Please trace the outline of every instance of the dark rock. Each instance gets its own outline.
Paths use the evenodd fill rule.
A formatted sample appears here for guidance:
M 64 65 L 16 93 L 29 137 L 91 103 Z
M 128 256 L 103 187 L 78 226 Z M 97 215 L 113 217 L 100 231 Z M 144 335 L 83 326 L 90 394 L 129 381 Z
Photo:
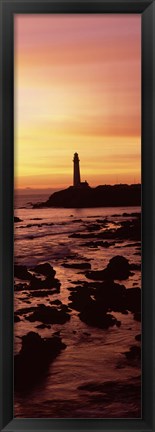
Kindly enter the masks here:
M 95 235 L 98 239 L 102 239 L 107 240 L 105 239 L 117 240 L 121 241 L 126 240 L 140 241 L 141 239 L 141 223 L 140 216 L 136 218 L 131 220 L 121 222 L 121 227 L 109 229 L 107 229 L 102 232 L 96 233 Z M 81 238 L 89 238 L 90 234 L 89 233 L 89 237 L 83 234 L 83 237 L 81 234 Z M 92 232 L 91 236 L 93 237 L 94 235 Z
M 54 300 L 50 301 L 50 304 L 61 306 L 62 306 L 62 304 L 61 300 L 55 299 L 57 300 Z
M 73 260 L 78 258 L 78 254 L 70 254 L 70 253 L 66 255 L 66 258 L 69 259 Z M 64 246 L 64 243 L 59 243 L 60 245 Z
M 36 307 L 34 306 L 30 306 L 32 307 L 21 308 L 16 311 L 16 313 L 20 315 L 27 314 L 31 312 L 35 311 Z
M 69 298 L 70 302 L 68 306 L 80 312 L 79 316 L 82 321 L 89 325 L 93 325 L 97 327 L 103 328 L 107 328 L 112 325 L 120 325 L 120 323 L 111 315 L 108 313 L 113 311 L 122 313 L 127 314 L 129 310 L 135 314 L 140 313 L 141 309 L 141 292 L 139 288 L 126 289 L 125 286 L 114 282 L 111 278 L 106 276 L 105 280 L 102 282 L 89 282 L 83 281 L 80 285 L 73 288 L 69 287 L 68 289 L 71 293 L 70 292 Z M 116 269 L 115 273 L 115 277 L 122 277 L 126 277 L 128 272 L 129 268 L 128 260 L 123 261 L 124 267 Z M 112 271 L 114 271 L 113 266 L 112 262 Z M 123 258 L 121 257 L 115 257 L 118 258 Z M 111 266 L 110 271 L 111 273 Z
M 101 216 L 99 215 L 93 215 L 95 216 L 88 215 L 87 218 L 94 219 L 95 218 L 99 218 Z
M 105 311 L 116 311 L 125 314 L 127 313 L 126 296 L 126 289 L 124 285 L 121 285 L 117 283 L 115 283 L 111 280 L 108 280 L 98 285 L 94 291 L 94 297 L 98 305 L 102 306 L 103 307 Z
M 132 213 L 124 213 L 120 216 L 127 217 L 139 217 L 141 214 L 138 212 L 134 212 Z
M 123 184 L 121 185 L 113 185 L 115 186 L 107 185 L 101 185 L 94 188 L 89 187 L 83 188 L 76 188 L 72 186 L 64 190 L 59 191 L 52 194 L 46 202 L 34 204 L 32 208 L 51 207 L 78 208 L 104 207 L 125 206 L 136 206 L 141 204 L 141 184 L 133 185 L 129 185 Z
M 35 273 L 38 273 L 42 275 L 47 276 L 54 277 L 56 273 L 52 266 L 47 262 L 47 263 L 40 264 L 36 266 L 32 269 Z
M 55 309 L 57 308 L 51 306 L 39 305 L 32 314 L 29 315 L 26 319 L 30 321 L 31 322 L 39 321 L 45 324 L 63 324 L 70 320 L 70 315 L 66 312 L 68 312 L 68 309 L 66 305 L 60 305 L 62 306 L 58 309 Z
M 138 243 L 128 243 L 122 246 L 125 248 L 128 247 L 126 248 L 131 247 L 138 247 L 139 249 L 140 245 L 139 247 L 140 243 L 141 242 L 136 242 Z
M 100 270 L 102 271 L 90 271 L 85 273 L 85 274 L 88 279 L 90 279 L 98 281 L 103 281 L 105 278 L 105 270 Z
M 55 290 L 51 289 L 53 290 L 38 290 L 40 291 L 35 290 L 31 291 L 31 297 L 46 297 L 50 295 L 52 295 L 58 292 L 56 291 L 58 290 L 53 289 Z
M 28 392 L 47 374 L 49 365 L 60 353 L 66 346 L 59 337 L 53 337 L 48 339 L 42 338 L 36 332 L 31 332 L 22 337 L 22 347 L 20 353 L 17 355 L 15 355 L 14 368 L 14 381 L 15 391 L 26 393 Z
M 28 289 L 28 285 L 24 283 L 20 283 L 18 284 L 14 284 L 14 291 L 24 291 Z
M 60 335 L 60 331 L 57 331 L 53 333 L 53 336 L 59 336 Z
M 137 312 L 135 313 L 134 314 L 134 320 L 139 321 L 137 322 L 141 322 L 141 312 Z
M 78 311 L 82 311 L 87 308 L 91 299 L 90 298 L 90 294 L 88 290 L 82 290 L 81 287 L 77 287 L 76 290 L 72 291 L 71 295 L 69 296 L 69 300 L 71 300 L 71 301 L 68 305 L 69 307 Z
M 104 282 L 85 282 L 87 281 L 79 282 L 82 284 L 73 288 L 68 288 L 71 293 L 69 297 L 70 302 L 68 306 L 80 312 L 79 316 L 82 321 L 89 325 L 93 325 L 101 328 L 105 328 L 111 325 L 121 325 L 115 318 L 108 315 L 107 312 L 111 312 L 113 311 L 122 313 L 127 314 L 129 310 L 135 314 L 133 319 L 139 319 L 139 315 L 136 314 L 141 312 L 141 292 L 139 288 L 127 289 L 126 290 L 125 286 L 114 282 L 111 278 L 105 278 Z M 117 276 L 118 279 L 118 273 Z
M 140 217 L 135 218 L 137 219 L 133 219 L 130 221 L 125 221 L 121 223 L 122 226 L 116 230 L 115 235 L 116 237 L 126 239 L 134 240 L 136 241 L 141 240 L 141 221 Z
M 30 220 L 42 220 L 42 218 L 41 218 L 35 217 L 37 218 L 30 218 Z
M 130 274 L 130 266 L 128 260 L 122 256 L 118 256 L 120 255 L 113 257 L 109 262 L 109 263 L 105 269 L 100 271 L 95 271 L 87 272 L 86 274 L 87 278 L 93 279 L 96 280 L 101 280 L 110 279 L 115 280 L 113 279 L 119 280 L 123 280 L 128 278 Z
M 31 275 L 28 271 L 26 266 L 22 265 L 16 265 L 15 263 L 14 268 L 14 276 L 19 279 L 25 280 L 29 280 L 31 279 Z
M 96 224 L 90 224 L 92 225 L 87 225 L 87 230 L 90 231 L 97 231 L 101 229 L 100 225 Z
M 80 312 L 85 311 L 92 303 L 92 295 L 93 297 L 93 306 L 95 300 L 96 310 L 98 307 L 98 313 L 102 314 L 111 311 L 116 311 L 124 313 L 127 313 L 126 294 L 126 290 L 125 286 L 115 283 L 111 280 L 107 280 L 103 282 L 98 282 L 90 283 L 84 282 L 82 286 L 78 286 L 75 288 L 68 288 L 71 293 L 68 299 L 72 302 L 68 305 L 73 309 L 77 310 Z
M 59 293 L 60 291 L 60 281 L 52 276 L 48 276 L 43 280 L 32 275 L 29 287 L 30 290 L 32 290 L 49 289 L 56 288 L 56 290 L 55 292 Z
M 135 336 L 135 340 L 140 342 L 141 340 L 141 334 L 139 334 Z
M 21 321 L 20 317 L 19 316 L 15 314 L 14 317 L 14 322 L 16 323 Z
M 70 281 L 71 283 L 75 285 L 79 285 L 83 283 L 84 283 L 84 281 L 78 280 L 76 281 Z M 72 287 L 68 287 L 68 289 L 69 291 L 73 289 Z
M 92 302 L 91 304 L 90 302 L 88 307 L 84 312 L 84 309 L 81 313 L 80 311 L 79 318 L 88 325 L 90 326 L 94 326 L 102 329 L 106 329 L 114 325 L 119 326 L 121 325 L 121 322 L 116 319 L 113 315 L 104 313 L 100 310 L 99 309 L 98 305 Z
M 62 305 L 62 302 L 58 299 L 55 300 L 50 302 L 50 304 L 61 305 Z
M 132 263 L 134 264 L 130 264 L 130 269 L 132 270 L 136 270 L 141 271 L 141 264 L 136 264 Z M 136 252 L 136 254 L 137 254 L 137 253 Z M 141 254 L 140 253 L 140 255 L 141 255 Z
M 14 216 L 14 223 L 23 222 L 21 221 L 23 220 L 18 217 Z
M 141 351 L 140 347 L 139 347 L 135 345 L 134 345 L 130 347 L 130 350 L 124 353 L 127 359 L 130 360 L 136 360 L 134 359 L 140 360 L 141 358 Z
M 51 226 L 55 224 L 52 223 L 30 223 L 24 226 L 22 226 L 22 228 L 26 228 L 37 227 L 39 228 L 43 226 Z
M 127 309 L 131 311 L 132 312 L 136 313 L 140 313 L 141 309 L 141 292 L 140 288 L 131 288 L 126 290 L 126 299 Z
M 84 243 L 81 244 L 81 246 L 84 246 L 92 248 L 102 247 L 107 248 L 115 244 L 113 243 L 115 242 L 111 243 L 106 241 L 99 240 L 97 241 L 91 241 Z
M 124 257 L 119 255 L 114 257 L 109 261 L 109 263 L 105 271 L 107 277 L 111 277 L 113 279 L 117 279 L 121 280 L 126 279 L 129 277 L 130 273 L 130 268 L 128 260 Z
M 86 233 L 81 234 L 83 233 L 76 233 L 76 232 L 71 234 L 70 233 L 69 238 L 79 238 L 83 239 L 92 238 L 96 238 L 96 234 L 92 233 L 84 234 Z
M 104 226 L 108 224 L 108 219 L 104 218 L 105 219 L 96 219 L 96 222 L 102 224 L 102 226 Z
M 82 219 L 76 219 L 71 222 L 73 223 L 77 223 L 82 222 Z M 71 216 L 70 215 L 70 217 L 71 217 Z
M 42 324 L 38 325 L 37 324 L 36 328 L 41 329 L 49 329 L 52 327 L 50 325 Z

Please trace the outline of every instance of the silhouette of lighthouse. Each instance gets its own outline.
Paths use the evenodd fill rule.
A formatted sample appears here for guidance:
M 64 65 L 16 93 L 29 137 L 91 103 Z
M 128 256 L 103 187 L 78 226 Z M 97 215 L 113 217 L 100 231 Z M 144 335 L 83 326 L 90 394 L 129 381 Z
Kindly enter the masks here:
M 76 187 L 80 186 L 81 181 L 80 176 L 80 167 L 79 162 L 80 162 L 79 158 L 78 153 L 74 153 L 73 162 L 74 166 L 73 173 L 73 183 L 74 187 Z
M 89 187 L 88 183 L 87 181 L 83 182 L 81 182 L 80 171 L 80 167 L 79 163 L 80 161 L 77 151 L 75 154 L 74 152 L 73 163 L 73 186 L 77 188 L 78 187 L 82 188 Z

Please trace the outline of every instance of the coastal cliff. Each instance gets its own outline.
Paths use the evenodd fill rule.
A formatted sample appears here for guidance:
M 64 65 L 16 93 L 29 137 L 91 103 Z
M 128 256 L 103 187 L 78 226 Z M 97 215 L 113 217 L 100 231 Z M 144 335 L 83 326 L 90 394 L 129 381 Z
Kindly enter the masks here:
M 68 188 L 54 193 L 50 196 L 46 202 L 41 202 L 33 205 L 33 208 L 53 207 L 72 208 L 83 208 L 104 207 L 133 206 L 137 206 L 141 205 L 141 185 L 137 184 L 129 185 L 123 184 L 111 186 L 112 185 L 101 185 L 94 188 L 89 187 L 75 187 L 71 186 Z

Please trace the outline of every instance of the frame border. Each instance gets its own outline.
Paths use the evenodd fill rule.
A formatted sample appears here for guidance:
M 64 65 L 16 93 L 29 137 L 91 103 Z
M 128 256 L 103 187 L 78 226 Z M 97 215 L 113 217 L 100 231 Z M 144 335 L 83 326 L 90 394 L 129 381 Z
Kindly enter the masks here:
M 0 205 L 2 211 L 0 223 L 0 354 L 0 430 L 4 432 L 25 431 L 54 431 L 61 432 L 66 430 L 75 432 L 82 431 L 99 431 L 155 432 L 155 427 L 155 345 L 154 341 L 155 325 L 155 297 L 154 293 L 155 271 L 155 228 L 154 224 L 155 210 L 155 198 L 154 194 L 155 188 L 155 151 L 153 147 L 155 135 L 155 0 L 68 0 L 44 0 L 0 0 L 0 57 L 1 61 L 0 76 L 0 110 L 1 114 L 0 125 Z M 142 267 L 142 310 L 143 318 L 142 329 L 143 343 L 142 358 L 143 362 L 142 399 L 142 419 L 13 419 L 13 288 L 13 166 L 13 144 L 14 138 L 13 101 L 14 75 L 13 70 L 14 57 L 13 40 L 13 16 L 18 13 L 24 14 L 29 13 L 88 13 L 92 14 L 101 13 L 136 13 L 141 14 L 142 24 L 142 181 Z

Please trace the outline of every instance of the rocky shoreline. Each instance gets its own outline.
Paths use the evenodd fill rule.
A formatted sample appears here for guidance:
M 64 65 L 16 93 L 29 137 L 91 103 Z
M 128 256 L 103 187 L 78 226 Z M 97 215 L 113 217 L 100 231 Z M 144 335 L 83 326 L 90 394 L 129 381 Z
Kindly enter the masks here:
M 88 186 L 87 188 L 80 188 L 71 186 L 64 190 L 58 191 L 52 194 L 46 202 L 37 203 L 33 205 L 33 209 L 47 207 L 80 208 L 107 207 L 132 206 L 137 206 L 141 205 L 141 184 L 135 184 L 129 185 L 121 184 L 112 186 L 110 185 L 103 185 L 92 188 Z
M 129 258 L 124 257 L 127 248 L 134 250 L 134 254 L 140 254 L 141 226 L 140 213 L 134 212 L 129 215 L 124 212 L 119 220 L 113 215 L 109 218 L 96 216 L 93 221 L 88 218 L 84 221 L 80 218 L 75 219 L 73 224 L 76 228 L 72 233 L 66 232 L 69 241 L 78 242 L 78 247 L 83 254 L 71 252 L 60 258 L 59 266 L 62 270 L 58 273 L 54 263 L 42 260 L 35 265 L 23 265 L 16 260 L 14 268 L 15 284 L 15 294 L 18 298 L 14 314 L 14 322 L 18 329 L 20 348 L 15 355 L 15 393 L 17 399 L 26 397 L 41 385 L 47 381 L 54 365 L 57 361 L 69 347 L 68 340 L 65 336 L 69 324 L 72 335 L 70 335 L 72 345 L 80 336 L 81 344 L 83 338 L 87 344 L 91 344 L 92 332 L 96 331 L 103 332 L 103 337 L 110 332 L 124 331 L 124 316 L 130 316 L 137 326 L 137 330 L 127 348 L 121 351 L 116 368 L 135 368 L 140 374 L 141 356 L 141 336 L 139 332 L 141 317 L 141 290 L 137 283 L 130 284 L 130 280 L 135 280 L 134 276 L 140 274 L 141 268 L 139 261 L 135 260 L 133 255 Z M 114 387 L 120 388 L 120 402 L 126 394 L 130 405 L 134 396 L 134 382 L 130 379 L 131 385 L 122 379 L 114 381 L 100 382 L 96 380 L 77 385 L 77 394 L 84 394 L 91 398 L 94 404 L 99 400 L 104 404 L 111 399 L 111 392 Z M 137 375 L 136 393 L 138 401 L 134 408 L 130 408 L 130 413 L 140 413 L 140 375 Z M 97 252 L 104 256 L 108 253 L 109 258 L 105 266 L 96 266 L 93 256 Z M 63 298 L 63 281 L 60 275 L 61 271 L 68 283 L 66 290 L 68 294 L 64 302 Z M 72 326 L 74 315 L 80 326 L 85 326 L 81 337 L 76 327 Z M 19 329 L 28 329 L 24 333 Z M 42 220 L 40 229 L 45 224 Z M 66 418 L 68 410 L 66 405 Z M 86 256 L 85 250 L 89 252 Z
M 105 330 L 112 326 L 120 326 L 122 323 L 113 316 L 112 311 L 128 314 L 129 311 L 133 313 L 133 318 L 140 321 L 141 311 L 141 292 L 140 288 L 134 288 L 126 289 L 125 284 L 116 283 L 115 280 L 125 281 L 130 276 L 133 266 L 122 256 L 115 256 L 109 262 L 106 268 L 98 271 L 85 271 L 86 278 L 94 281 L 89 282 L 85 281 L 79 285 L 69 289 L 69 301 L 68 306 L 64 304 L 59 300 L 51 301 L 49 306 L 41 305 L 34 307 L 27 307 L 15 311 L 15 322 L 19 322 L 23 314 L 26 320 L 33 322 L 40 322 L 39 328 L 51 328 L 47 325 L 58 324 L 62 325 L 71 319 L 70 312 L 74 310 L 78 311 L 79 319 L 88 325 L 100 328 Z M 33 386 L 47 373 L 49 365 L 66 346 L 62 341 L 60 336 L 54 336 L 51 338 L 41 338 L 36 332 L 29 332 L 27 335 L 22 337 L 22 347 L 19 353 L 15 357 L 15 390 L 22 392 L 30 391 Z M 21 278 L 24 282 L 16 283 L 15 288 L 16 291 L 24 291 L 28 290 L 30 294 L 30 298 L 37 295 L 37 297 L 48 296 L 60 291 L 60 282 L 55 277 L 55 272 L 52 266 L 48 263 L 44 263 L 39 265 L 32 269 L 27 269 L 26 266 L 15 265 L 15 274 L 16 280 Z M 134 359 L 138 356 L 140 360 L 140 347 L 134 344 L 126 354 L 127 359 Z M 85 263 L 78 264 L 80 265 L 75 264 L 75 268 L 85 268 Z M 40 277 L 36 277 L 33 272 L 37 273 Z M 44 274 L 44 279 L 39 278 Z M 39 363 L 36 362 L 39 355 Z M 57 289 L 53 291 L 53 286 Z

